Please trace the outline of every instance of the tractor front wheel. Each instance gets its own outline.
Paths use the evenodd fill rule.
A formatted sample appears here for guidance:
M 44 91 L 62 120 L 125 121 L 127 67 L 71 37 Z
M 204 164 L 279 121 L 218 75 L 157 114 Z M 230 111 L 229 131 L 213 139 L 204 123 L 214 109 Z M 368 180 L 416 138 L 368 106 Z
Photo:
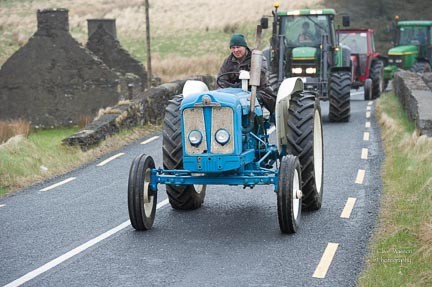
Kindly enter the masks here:
M 322 126 L 321 111 L 318 98 L 312 92 L 306 91 L 292 94 L 290 101 L 286 128 L 287 134 L 287 153 L 298 157 L 302 168 L 301 172 L 303 197 L 302 203 L 305 210 L 316 210 L 321 209 L 323 193 L 323 131 Z
M 155 217 L 157 197 L 157 192 L 153 190 L 150 185 L 151 169 L 155 168 L 153 157 L 143 154 L 135 158 L 130 169 L 128 185 L 128 204 L 129 216 L 132 226 L 137 230 L 142 231 L 151 229 Z
M 365 101 L 373 99 L 372 98 L 372 80 L 370 79 L 366 79 L 364 83 L 364 99 Z
M 301 171 L 300 164 L 296 156 L 288 155 L 281 158 L 278 180 L 277 200 L 278 218 L 280 229 L 282 233 L 295 233 L 299 226 L 301 214 L 302 206 L 301 176 Z
M 183 95 L 177 95 L 171 100 L 169 102 L 166 108 L 164 121 L 163 142 L 162 150 L 163 152 L 163 163 L 164 169 L 172 170 L 179 169 L 183 169 L 183 157 L 181 125 L 181 117 L 180 106 L 183 99 Z M 174 209 L 187 210 L 192 210 L 201 207 L 205 197 L 206 189 L 206 185 L 185 185 L 181 186 L 171 185 L 166 185 L 166 189 L 169 201 L 171 205 Z
M 330 79 L 329 102 L 329 120 L 332 122 L 348 122 L 350 117 L 350 99 L 351 77 L 351 73 L 346 71 L 332 72 Z

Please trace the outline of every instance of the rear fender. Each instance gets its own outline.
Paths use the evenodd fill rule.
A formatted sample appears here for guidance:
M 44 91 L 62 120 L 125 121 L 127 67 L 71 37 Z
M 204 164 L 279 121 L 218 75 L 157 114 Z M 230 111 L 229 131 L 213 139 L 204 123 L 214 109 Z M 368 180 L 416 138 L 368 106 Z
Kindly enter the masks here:
M 282 146 L 288 144 L 286 136 L 287 135 L 286 126 L 288 118 L 288 112 L 291 95 L 296 92 L 304 90 L 304 84 L 300 77 L 293 77 L 292 78 L 288 78 L 283 81 L 280 86 L 277 95 L 275 112 L 276 128 L 277 148 L 280 154 L 282 151 Z

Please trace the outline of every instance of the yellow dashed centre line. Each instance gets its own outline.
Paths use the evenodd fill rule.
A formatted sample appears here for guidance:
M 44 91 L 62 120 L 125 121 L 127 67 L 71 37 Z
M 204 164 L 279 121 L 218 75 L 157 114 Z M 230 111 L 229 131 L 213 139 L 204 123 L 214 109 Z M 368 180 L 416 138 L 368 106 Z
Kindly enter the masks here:
M 369 121 L 365 123 L 365 128 L 370 128 L 371 127 L 371 123 Z
M 148 139 L 142 142 L 141 141 L 141 145 L 144 145 L 149 143 L 159 138 L 159 136 L 155 136 L 153 137 Z
M 363 184 L 364 179 L 365 175 L 365 170 L 359 169 L 357 175 L 355 182 L 357 184 Z
M 328 243 L 328 244 L 315 271 L 313 275 L 314 278 L 325 278 L 326 275 L 334 256 L 339 245 L 340 244 L 334 243 Z
M 369 141 L 370 134 L 368 133 L 370 132 L 364 132 L 363 139 L 365 141 Z
M 64 180 L 58 183 L 52 185 L 40 190 L 41 191 L 46 191 L 50 190 L 67 183 L 76 179 L 76 177 L 71 177 L 69 178 Z
M 342 212 L 340 216 L 342 218 L 349 218 L 354 207 L 356 200 L 356 198 L 349 197 Z
M 371 114 L 371 112 L 369 111 L 367 112 L 366 113 L 366 118 L 370 118 Z
M 368 157 L 368 149 L 366 148 L 362 148 L 361 157 L 361 159 L 365 159 L 365 161 Z
M 97 167 L 103 166 L 113 160 L 119 157 L 124 155 L 124 153 L 119 153 L 103 161 L 96 165 L 99 166 Z

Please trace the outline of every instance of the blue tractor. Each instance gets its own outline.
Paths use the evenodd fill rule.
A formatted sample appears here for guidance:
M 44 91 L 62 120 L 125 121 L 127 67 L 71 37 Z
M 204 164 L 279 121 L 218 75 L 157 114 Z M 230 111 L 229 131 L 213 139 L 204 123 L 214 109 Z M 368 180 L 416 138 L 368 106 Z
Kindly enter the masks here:
M 209 91 L 206 85 L 199 81 L 189 81 L 185 84 L 182 95 L 175 96 L 168 104 L 164 120 L 163 143 L 163 168 L 157 168 L 151 155 L 142 154 L 135 158 L 130 169 L 128 188 L 128 205 L 131 224 L 137 230 L 147 230 L 151 228 L 155 219 L 158 185 L 165 184 L 169 202 L 174 209 L 193 210 L 199 208 L 203 203 L 207 185 L 243 186 L 252 188 L 257 185 L 273 185 L 273 189 L 277 196 L 277 210 L 280 229 L 282 233 L 295 233 L 299 225 L 302 209 L 317 210 L 321 208 L 323 192 L 323 142 L 321 112 L 318 97 L 314 92 L 304 90 L 303 81 L 299 78 L 288 78 L 283 81 L 278 90 L 275 115 L 268 117 L 256 99 L 256 91 L 260 81 L 260 68 L 262 61 L 262 51 L 254 50 L 252 55 L 251 72 L 241 72 L 242 88 L 228 88 Z M 275 129 L 276 139 L 271 144 L 269 130 Z

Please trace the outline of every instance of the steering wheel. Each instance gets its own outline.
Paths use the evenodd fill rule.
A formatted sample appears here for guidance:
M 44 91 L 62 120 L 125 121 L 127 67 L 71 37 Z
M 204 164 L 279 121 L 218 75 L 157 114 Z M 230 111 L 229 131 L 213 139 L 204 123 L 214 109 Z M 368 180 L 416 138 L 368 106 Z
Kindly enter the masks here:
M 239 72 L 226 72 L 221 74 L 217 77 L 216 82 L 217 86 L 222 87 L 220 82 L 223 77 L 234 74 L 239 75 Z M 235 87 L 236 83 L 228 83 L 234 87 Z

